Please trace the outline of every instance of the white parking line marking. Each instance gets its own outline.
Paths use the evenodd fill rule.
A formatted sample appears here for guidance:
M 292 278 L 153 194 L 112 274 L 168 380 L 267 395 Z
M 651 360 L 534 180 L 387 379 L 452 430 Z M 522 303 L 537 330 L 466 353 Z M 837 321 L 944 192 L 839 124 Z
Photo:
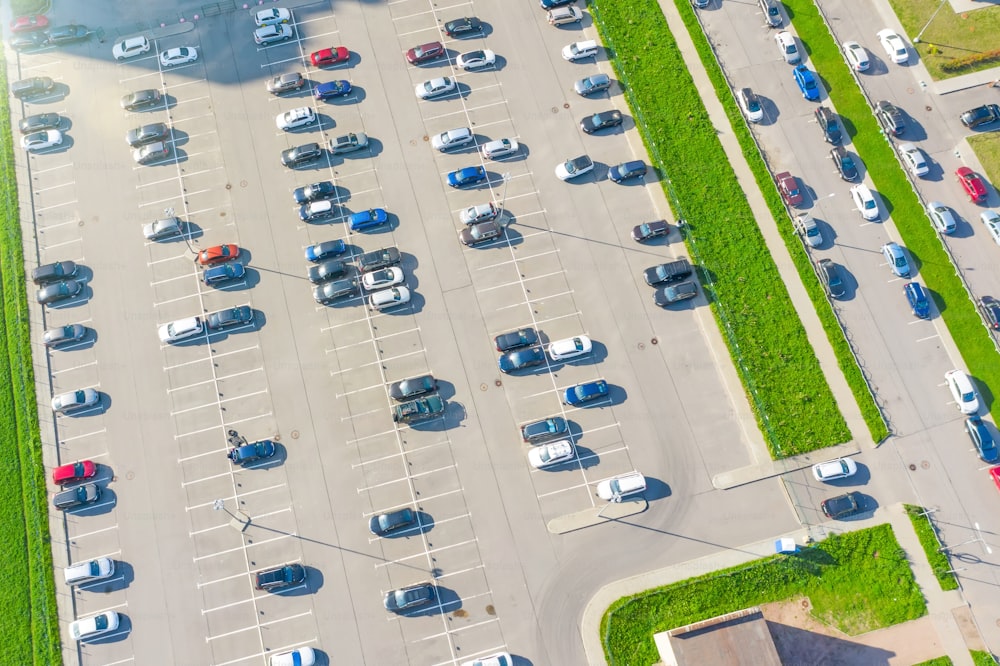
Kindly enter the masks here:
M 74 162 L 70 162 L 62 165 L 49 167 L 45 169 L 33 169 L 32 171 L 33 175 L 39 175 L 47 173 L 61 169 L 70 167 L 74 166 Z
M 537 495 L 539 499 L 546 497 L 581 488 L 588 487 L 592 484 L 589 483 L 584 483 L 580 484 L 577 484 L 557 490 Z
M 177 463 L 182 463 L 201 458 L 226 452 L 228 451 L 228 446 L 223 448 L 206 451 L 182 458 L 177 459 Z
M 73 540 L 84 538 L 114 530 L 118 528 L 117 523 L 115 525 L 97 530 L 85 533 L 70 535 L 70 541 L 75 541 Z
M 334 395 L 338 399 L 348 396 L 371 390 L 380 388 L 384 388 L 384 384 L 373 384 L 373 385 L 359 389 L 340 394 L 340 393 Z M 328 354 L 331 351 L 337 351 L 334 349 L 332 350 L 328 350 Z
M 454 464 L 422 472 L 410 474 L 404 477 L 357 489 L 358 494 L 382 487 L 419 478 L 443 471 L 456 468 Z
M 62 374 L 68 372 L 88 367 L 97 365 L 97 360 L 91 362 L 59 370 L 51 371 L 50 374 L 54 377 Z
M 201 613 L 204 615 L 208 613 L 217 611 L 218 610 L 224 610 L 236 606 L 254 602 L 256 600 L 255 596 L 250 598 L 211 608 L 201 610 Z M 248 574 L 240 574 L 244 576 Z
M 254 369 L 223 376 L 221 376 L 214 379 L 205 380 L 174 388 L 167 389 L 168 394 L 172 392 L 212 383 L 215 381 L 221 381 L 226 379 L 230 379 L 257 372 L 261 372 L 264 370 L 262 366 Z
M 381 412 L 386 408 L 382 407 L 377 408 L 373 409 L 367 411 L 349 415 L 341 418 L 341 422 L 352 420 L 355 418 L 359 418 L 368 415 Z
M 381 562 L 374 564 L 374 568 L 378 569 L 395 564 L 402 563 L 415 558 L 419 558 L 428 556 L 432 554 L 444 551 L 473 543 L 477 543 L 478 539 L 474 538 L 468 540 L 436 548 L 427 549 L 423 552 L 415 553 L 408 556 L 385 562 Z M 469 569 L 463 570 L 463 572 L 475 569 L 481 568 L 482 564 Z
M 75 185 L 76 181 L 68 181 L 60 184 L 48 187 L 35 189 L 33 193 L 36 195 L 46 192 L 64 187 L 69 186 Z
M 259 345 L 253 345 L 225 352 L 216 353 L 206 357 L 169 366 L 164 366 L 164 370 L 167 371 L 203 362 L 214 359 L 219 359 L 228 356 L 250 351 L 255 351 L 259 349 Z
M 565 271 L 558 271 L 536 276 L 526 277 L 522 280 L 509 282 L 494 286 L 481 289 L 478 289 L 476 293 L 483 293 L 498 289 L 514 286 L 520 286 L 525 282 L 541 279 L 558 275 L 565 275 Z
M 102 429 L 83 434 L 70 437 L 60 438 L 59 441 L 61 443 L 65 443 L 76 440 L 97 435 L 102 434 L 107 432 L 106 428 L 102 428 Z
M 365 465 L 374 464 L 395 458 L 402 457 L 414 453 L 434 448 L 440 446 L 449 444 L 448 439 L 440 442 L 416 448 L 398 452 L 377 458 L 363 461 L 359 463 L 352 464 L 353 469 L 364 467 Z
M 480 271 L 503 267 L 507 266 L 528 260 L 546 256 L 553 254 L 558 253 L 558 249 L 551 250 L 531 255 L 523 256 L 518 256 L 510 260 L 484 266 L 477 268 Z
M 535 321 L 536 326 L 540 326 L 544 324 L 566 318 L 575 317 L 582 317 L 582 313 L 579 311 L 574 311 L 574 312 L 545 319 Z
M 265 544 L 284 539 L 298 536 L 297 533 L 288 533 L 269 539 L 246 544 L 246 546 L 242 546 L 225 550 L 210 554 L 193 558 L 194 562 L 213 557 L 218 557 L 227 554 L 244 550 L 254 546 L 264 545 Z
M 129 663 L 135 661 L 135 656 L 129 657 L 118 661 L 107 663 L 102 666 L 116 666 L 119 664 Z
M 219 428 L 231 427 L 235 425 L 263 418 L 267 418 L 272 416 L 274 412 L 268 411 L 269 412 L 254 415 L 246 418 L 234 420 L 201 429 L 180 434 L 174 436 L 175 440 L 207 432 Z
M 403 358 L 417 354 L 421 354 L 426 353 L 424 349 L 417 350 L 390 357 L 383 357 L 376 361 L 345 369 L 330 372 L 331 376 L 335 376 L 352 370 L 359 369 L 376 365 L 381 365 L 387 362 Z
M 217 407 L 220 405 L 236 400 L 240 400 L 262 394 L 268 393 L 268 389 L 265 389 L 242 395 L 221 399 L 221 398 L 213 402 L 192 407 L 181 410 L 169 412 L 171 416 L 175 416 L 210 407 Z
M 287 487 L 287 483 L 281 483 L 249 491 L 242 494 L 245 497 L 262 493 L 281 488 Z M 186 512 L 196 509 L 214 506 L 215 502 L 214 500 L 211 502 L 207 502 L 185 507 Z M 231 496 L 223 497 L 224 500 L 233 500 L 238 498 Z M 257 545 L 264 542 L 258 541 L 253 545 Z
M 42 212 L 56 208 L 74 204 L 78 202 L 75 198 L 74 200 L 42 207 L 36 207 L 35 210 L 37 212 Z
M 415 499 L 408 505 L 395 505 L 387 509 L 383 509 L 372 512 L 365 512 L 361 515 L 366 518 L 393 510 L 402 506 L 415 506 L 416 503 L 423 504 L 429 501 L 448 496 L 453 494 L 462 492 L 464 490 L 460 488 L 433 495 L 427 496 L 420 496 L 419 501 Z M 467 517 L 472 515 L 469 513 L 459 515 L 457 518 Z M 435 522 L 444 522 L 455 518 L 450 518 Z
M 181 483 L 181 487 L 186 487 L 194 484 L 216 479 L 218 478 L 227 477 L 231 476 L 233 471 L 231 470 L 229 471 L 184 482 Z
M 155 265 L 169 262 L 178 260 L 179 259 L 184 259 L 190 262 L 194 261 L 194 257 L 188 252 L 185 253 L 149 262 L 147 262 L 147 266 L 151 267 Z
M 346 350 L 361 345 L 369 345 L 374 342 L 391 338 L 396 336 L 408 334 L 421 331 L 419 327 L 415 327 L 415 328 L 393 333 L 387 335 L 350 343 L 332 348 L 334 352 L 342 350 Z
M 425 122 L 437 120 L 457 115 L 467 115 L 466 110 L 461 110 L 459 111 L 451 112 L 424 118 Z M 505 101 L 501 101 L 483 105 L 476 107 L 470 107 L 467 111 L 472 111 L 479 110 L 501 105 L 505 105 L 508 103 Z M 514 176 L 516 179 L 518 176 Z
M 225 637 L 246 631 L 256 629 L 305 616 L 311 615 L 313 611 L 309 610 L 309 611 L 286 617 L 261 623 L 257 625 L 237 630 L 214 636 L 206 637 L 206 642 Z
M 221 524 L 195 531 L 189 532 L 189 536 L 195 536 L 204 533 L 220 529 L 231 528 L 227 522 L 226 524 Z M 286 507 L 285 509 L 259 514 L 254 516 L 254 519 L 257 520 L 282 513 L 286 513 L 292 511 L 291 507 Z
M 474 654 L 465 654 L 464 657 L 481 656 L 486 656 L 502 650 L 506 652 L 506 644 L 502 644 L 479 652 Z M 445 662 L 439 662 L 430 666 L 454 666 L 457 659 L 453 659 Z
M 917 342 L 921 342 L 937 338 L 940 336 L 937 334 L 934 335 L 922 338 L 920 338 L 916 340 Z
M 92 615 L 96 615 L 101 614 L 108 611 L 123 607 L 127 608 L 128 606 L 127 599 L 121 603 L 95 611 L 88 612 Z
M 77 238 L 69 240 L 60 243 L 50 244 L 46 244 L 42 245 L 42 250 L 50 250 L 67 246 L 73 244 L 81 243 L 83 239 L 81 238 Z M 67 349 L 69 347 L 62 347 L 63 349 Z
M 460 631 L 465 630 L 492 623 L 498 622 L 499 618 L 494 617 L 477 623 L 457 627 L 441 633 L 420 638 L 413 641 L 414 643 L 419 642 L 436 639 L 449 634 L 450 633 L 456 633 Z
M 391 434 L 395 434 L 397 432 L 395 428 L 389 430 L 380 432 L 375 434 L 347 440 L 346 444 L 356 444 L 361 442 L 367 440 Z

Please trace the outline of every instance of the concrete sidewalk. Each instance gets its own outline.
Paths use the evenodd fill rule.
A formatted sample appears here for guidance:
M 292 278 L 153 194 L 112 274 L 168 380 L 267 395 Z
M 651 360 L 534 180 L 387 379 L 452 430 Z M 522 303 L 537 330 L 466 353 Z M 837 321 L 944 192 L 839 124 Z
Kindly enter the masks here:
M 775 536 L 769 539 L 645 573 L 609 584 L 599 590 L 589 601 L 582 615 L 580 629 L 588 664 L 592 666 L 606 664 L 600 632 L 600 623 L 606 609 L 619 598 L 688 579 L 696 572 L 704 573 L 732 567 L 775 554 L 775 540 L 788 537 L 801 544 L 806 537 L 821 540 L 833 534 L 854 531 L 886 523 L 891 525 L 898 541 L 905 552 L 912 571 L 927 603 L 928 613 L 944 651 L 956 666 L 973 666 L 969 648 L 953 611 L 966 607 L 957 591 L 945 592 L 940 589 L 910 521 L 900 503 L 883 509 L 879 519 L 829 523 Z M 861 643 L 863 637 L 854 637 Z

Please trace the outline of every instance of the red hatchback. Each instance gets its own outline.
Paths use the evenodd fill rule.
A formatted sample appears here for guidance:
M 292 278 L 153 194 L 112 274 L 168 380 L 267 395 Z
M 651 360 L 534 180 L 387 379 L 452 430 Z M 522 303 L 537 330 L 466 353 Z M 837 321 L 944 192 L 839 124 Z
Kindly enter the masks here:
M 15 33 L 42 30 L 49 26 L 49 21 L 45 15 L 30 15 L 18 17 L 12 20 L 10 24 L 10 32 Z
M 414 64 L 419 64 L 441 57 L 445 52 L 444 46 L 439 42 L 434 42 L 425 44 L 409 49 L 406 53 L 406 58 L 409 63 Z
M 55 484 L 61 486 L 91 478 L 96 475 L 96 465 L 91 461 L 85 460 L 74 463 L 63 465 L 54 469 L 52 473 L 52 479 Z
M 236 259 L 239 255 L 239 246 L 232 244 L 220 245 L 207 248 L 201 251 L 198 256 L 198 263 L 202 265 L 209 265 L 221 263 Z
M 350 58 L 350 52 L 346 47 L 338 46 L 339 47 L 325 49 L 312 53 L 310 58 L 311 62 L 314 66 L 325 66 L 345 62 Z
M 987 190 L 984 182 L 982 178 L 968 167 L 963 167 L 956 170 L 956 175 L 963 188 L 973 203 L 981 203 L 985 201 L 987 197 Z

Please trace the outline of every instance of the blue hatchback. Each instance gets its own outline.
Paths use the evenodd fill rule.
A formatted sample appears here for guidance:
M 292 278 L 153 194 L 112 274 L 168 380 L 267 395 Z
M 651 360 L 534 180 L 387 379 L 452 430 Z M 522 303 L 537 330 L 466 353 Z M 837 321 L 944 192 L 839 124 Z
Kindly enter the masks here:
M 916 282 L 907 282 L 903 287 L 905 295 L 914 315 L 923 319 L 930 319 L 930 305 L 926 293 L 920 284 Z
M 449 173 L 447 179 L 449 185 L 457 188 L 471 186 L 482 182 L 486 180 L 486 173 L 484 167 L 466 167 Z
M 351 231 L 364 231 L 379 227 L 386 223 L 388 219 L 386 211 L 380 207 L 367 210 L 352 214 L 349 219 L 349 227 Z
M 546 361 L 544 349 L 540 346 L 523 348 L 500 355 L 498 359 L 498 367 L 502 372 L 507 373 L 531 367 L 540 365 Z
M 796 83 L 806 100 L 813 101 L 818 101 L 820 96 L 819 88 L 814 74 L 804 65 L 797 65 L 792 72 Z
M 243 278 L 245 274 L 245 267 L 241 263 L 234 262 L 224 264 L 212 267 L 205 270 L 202 275 L 203 280 L 206 285 L 212 286 Z
M 318 100 L 323 100 L 343 96 L 349 94 L 352 89 L 351 83 L 346 80 L 338 80 L 318 84 L 314 90 L 314 97 Z
M 563 400 L 565 404 L 574 406 L 607 396 L 609 390 L 607 382 L 602 379 L 591 382 L 580 384 L 566 389 Z
M 323 242 L 309 246 L 305 250 L 305 258 L 309 261 L 318 262 L 328 257 L 334 256 L 342 254 L 346 251 L 346 243 L 340 239 Z

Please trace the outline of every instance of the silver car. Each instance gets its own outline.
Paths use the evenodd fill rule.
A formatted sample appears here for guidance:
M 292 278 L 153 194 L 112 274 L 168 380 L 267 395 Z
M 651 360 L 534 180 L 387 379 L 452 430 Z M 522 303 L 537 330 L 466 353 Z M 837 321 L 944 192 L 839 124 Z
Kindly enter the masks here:
M 82 340 L 86 336 L 87 328 L 80 324 L 69 324 L 69 325 L 52 328 L 45 331 L 43 335 L 43 343 L 46 347 L 53 348 Z
M 57 395 L 52 399 L 51 406 L 53 411 L 59 413 L 69 413 L 94 406 L 100 401 L 100 395 L 96 390 L 91 388 L 85 388 Z

